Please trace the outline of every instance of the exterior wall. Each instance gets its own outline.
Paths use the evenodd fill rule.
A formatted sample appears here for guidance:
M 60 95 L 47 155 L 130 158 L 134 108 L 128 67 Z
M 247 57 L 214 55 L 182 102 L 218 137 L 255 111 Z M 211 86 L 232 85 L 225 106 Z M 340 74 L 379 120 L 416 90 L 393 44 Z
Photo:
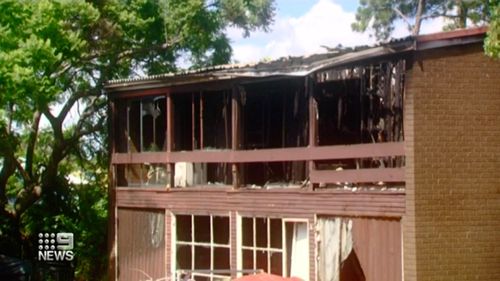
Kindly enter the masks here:
M 177 188 L 168 190 L 142 189 L 117 189 L 116 194 L 118 208 L 129 208 L 142 209 L 146 208 L 165 209 L 174 212 L 179 212 L 187 214 L 202 214 L 208 211 L 215 213 L 226 213 L 230 211 L 265 214 L 276 216 L 283 214 L 301 217 L 316 214 L 335 216 L 364 217 L 385 217 L 400 218 L 404 212 L 404 193 L 388 191 L 372 192 L 368 191 L 362 192 L 340 191 L 323 192 L 321 191 L 309 192 L 302 190 L 245 190 L 190 188 Z
M 156 280 L 165 276 L 165 236 L 165 216 L 163 211 L 159 210 L 142 210 L 118 209 L 118 216 L 119 220 L 118 229 L 118 280 L 142 280 L 152 278 Z
M 405 215 L 403 216 L 401 221 L 402 225 L 403 251 L 403 280 L 416 280 L 416 274 L 417 270 L 416 265 L 415 214 L 415 175 L 414 171 L 415 167 L 414 146 L 415 139 L 414 126 L 414 114 L 415 116 L 414 104 L 415 96 L 413 86 L 412 73 L 411 70 L 407 74 L 406 87 L 404 105 L 404 126 L 405 148 Z
M 484 57 L 481 44 L 437 49 L 417 54 L 412 68 L 407 75 L 406 130 L 406 157 L 407 163 L 406 182 L 406 215 L 403 220 L 405 280 L 500 280 L 500 108 L 500 63 Z
M 397 281 L 402 280 L 401 237 L 401 225 L 399 219 L 376 218 L 353 218 L 353 234 L 354 248 L 361 266 L 366 280 L 374 280 Z
M 238 131 L 245 129 L 240 114 L 231 114 L 231 149 L 219 150 L 203 150 L 204 144 L 182 152 L 175 150 L 176 121 L 174 96 L 178 93 L 169 88 L 131 91 L 125 96 L 112 96 L 112 101 L 117 107 L 112 109 L 116 131 L 115 135 L 125 137 L 122 141 L 130 138 L 126 131 L 137 133 L 137 126 L 122 127 L 124 120 L 130 121 L 125 107 L 120 108 L 120 104 L 127 98 L 151 95 L 165 96 L 166 125 L 166 148 L 161 151 L 148 151 L 144 149 L 119 149 L 125 144 L 116 139 L 112 144 L 111 169 L 113 205 L 119 208 L 114 222 L 117 226 L 117 256 L 118 280 L 138 279 L 144 273 L 151 277 L 172 276 L 177 265 L 176 252 L 176 215 L 230 215 L 230 267 L 234 270 L 238 269 L 238 256 L 243 252 L 238 241 L 238 216 L 296 219 L 309 222 L 309 281 L 318 280 L 318 247 L 316 222 L 317 216 L 351 218 L 354 222 L 353 230 L 354 244 L 357 253 L 356 262 L 361 263 L 367 280 L 401 281 L 401 229 L 400 220 L 405 211 L 405 192 L 396 189 L 374 188 L 345 190 L 325 188 L 315 188 L 320 184 L 344 182 L 369 183 L 387 182 L 389 186 L 403 186 L 405 169 L 398 163 L 376 168 L 372 165 L 338 171 L 332 168 L 311 165 L 308 176 L 310 184 L 307 188 L 249 189 L 241 187 L 239 173 L 246 174 L 240 167 L 248 163 L 271 162 L 309 162 L 327 160 L 384 158 L 404 156 L 404 143 L 400 137 L 400 128 L 387 129 L 387 142 L 343 145 L 318 145 L 318 102 L 313 97 L 316 87 L 314 83 L 307 84 L 305 97 L 309 98 L 309 120 L 303 124 L 305 131 L 309 127 L 309 146 L 304 143 L 297 147 L 252 149 L 242 150 Z M 232 179 L 217 187 L 208 184 L 185 188 L 166 188 L 174 186 L 175 173 L 174 164 L 179 162 L 206 163 L 227 163 L 232 165 Z M 401 106 L 401 88 L 403 81 L 400 77 L 403 61 L 399 60 L 396 66 L 382 67 L 386 62 L 374 65 L 361 80 L 361 93 L 364 93 L 368 77 L 377 77 L 370 80 L 370 92 L 378 86 L 387 104 L 397 103 L 397 117 L 387 115 L 385 119 L 389 125 L 395 118 L 400 126 Z M 156 182 L 152 184 L 141 179 L 130 184 L 121 172 L 128 164 L 158 163 L 165 164 L 165 185 Z M 156 217 L 149 214 L 153 210 L 164 215 L 164 243 L 151 249 L 148 234 L 141 230 L 151 228 L 151 223 Z M 379 124 L 374 118 L 364 115 L 365 119 L 360 125 L 371 128 Z M 237 112 L 240 106 L 237 93 L 232 99 L 232 113 Z M 201 120 L 198 126 L 203 128 L 203 118 L 197 118 L 193 108 L 192 120 Z M 199 112 L 208 111 L 208 107 L 200 106 Z M 198 128 L 192 124 L 192 137 Z M 203 142 L 203 129 L 201 129 L 199 142 Z M 199 90 L 204 88 L 199 85 L 191 85 Z M 152 251 L 151 255 L 144 254 L 145 250 Z M 193 97 L 191 106 L 197 103 Z M 383 110 L 370 112 L 380 114 Z M 392 102 L 393 95 L 399 97 Z M 141 139 L 139 147 L 144 148 Z M 352 93 L 358 95 L 358 89 Z M 397 78 L 391 76 L 396 72 Z M 398 132 L 394 137 L 393 130 Z
M 173 217 L 178 214 L 211 215 L 230 216 L 231 269 L 237 269 L 238 242 L 237 217 L 270 217 L 294 220 L 307 221 L 309 225 L 309 281 L 317 280 L 316 216 L 331 217 L 348 217 L 353 219 L 353 236 L 355 249 L 367 280 L 379 280 L 396 281 L 401 280 L 401 241 L 400 218 L 404 211 L 404 193 L 396 192 L 364 192 L 354 193 L 350 191 L 324 192 L 318 191 L 313 193 L 299 190 L 292 191 L 280 190 L 256 190 L 250 191 L 206 189 L 200 188 L 187 188 L 166 190 L 144 189 L 116 189 L 118 213 L 118 280 L 129 280 L 140 277 L 141 271 L 128 272 L 130 268 L 139 269 L 155 278 L 162 276 L 173 276 L 175 260 L 173 254 L 175 250 L 175 228 L 171 228 Z M 164 242 L 156 248 L 150 245 L 151 214 L 164 214 Z M 145 251 L 151 254 L 145 255 Z

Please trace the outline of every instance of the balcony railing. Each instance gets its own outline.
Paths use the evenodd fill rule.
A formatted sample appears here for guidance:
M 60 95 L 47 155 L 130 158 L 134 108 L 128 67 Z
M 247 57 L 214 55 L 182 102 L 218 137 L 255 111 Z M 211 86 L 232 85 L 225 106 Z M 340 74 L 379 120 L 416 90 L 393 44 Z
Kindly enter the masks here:
M 300 161 L 312 161 L 350 159 L 380 159 L 388 157 L 405 156 L 403 142 L 394 142 L 392 143 L 382 143 L 327 146 L 248 150 L 206 150 L 171 152 L 116 153 L 112 154 L 112 164 L 116 165 L 125 164 L 158 163 L 172 164 L 179 162 L 202 163 L 227 163 L 231 164 L 246 163 Z M 309 179 L 311 183 L 361 182 L 404 182 L 404 167 L 380 167 L 378 168 L 369 168 L 334 170 L 319 170 L 312 168 L 309 172 Z

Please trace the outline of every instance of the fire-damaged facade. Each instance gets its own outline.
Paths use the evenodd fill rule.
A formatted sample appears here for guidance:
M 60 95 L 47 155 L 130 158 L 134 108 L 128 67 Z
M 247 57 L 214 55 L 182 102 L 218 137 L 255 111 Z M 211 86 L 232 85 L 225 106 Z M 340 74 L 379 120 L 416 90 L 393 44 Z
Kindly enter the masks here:
M 476 103 L 475 99 L 433 107 L 432 99 L 471 99 L 476 91 L 498 103 L 499 63 L 483 57 L 481 47 L 485 29 L 473 29 L 408 38 L 375 47 L 358 48 L 306 57 L 297 57 L 250 65 L 228 65 L 175 74 L 168 74 L 138 79 L 109 81 L 107 87 L 110 103 L 111 164 L 110 169 L 110 204 L 111 280 L 184 280 L 209 281 L 230 280 L 246 274 L 263 272 L 310 281 L 363 280 L 422 280 L 435 268 L 425 260 L 435 254 L 427 239 L 438 242 L 447 231 L 438 227 L 441 214 L 465 228 L 455 229 L 456 244 L 442 243 L 444 252 L 460 244 L 462 231 L 473 233 L 478 229 L 467 229 L 467 219 L 454 217 L 453 211 L 437 207 L 446 205 L 446 195 L 453 199 L 454 179 L 465 177 L 468 172 L 453 169 L 453 160 L 448 160 L 454 144 L 447 144 L 450 131 L 439 127 L 442 117 L 456 114 L 458 106 Z M 460 77 L 453 71 L 438 72 L 449 61 L 460 61 L 462 56 L 467 57 L 462 68 L 472 67 L 476 63 L 485 70 L 480 87 L 464 81 L 459 88 L 450 82 L 442 84 L 439 80 L 467 80 L 470 73 Z M 446 161 L 453 177 L 441 177 L 441 160 Z M 476 115 L 489 114 L 488 123 L 499 119 L 487 110 Z M 498 270 L 483 267 L 482 273 L 498 274 Z M 449 97 L 445 92 L 451 89 L 464 93 Z M 483 219 L 493 219 L 494 212 L 487 212 Z M 469 160 L 478 157 L 473 149 L 468 155 Z M 461 125 L 461 116 L 449 126 Z M 487 193 L 496 187 L 484 184 Z M 468 198 L 463 188 L 462 197 Z

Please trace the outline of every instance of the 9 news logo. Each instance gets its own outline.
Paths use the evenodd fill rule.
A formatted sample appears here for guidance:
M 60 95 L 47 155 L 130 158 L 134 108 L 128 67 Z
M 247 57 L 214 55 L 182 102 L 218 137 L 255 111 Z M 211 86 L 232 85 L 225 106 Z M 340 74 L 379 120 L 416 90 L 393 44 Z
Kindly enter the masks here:
M 74 254 L 73 250 L 74 244 L 74 238 L 73 233 L 38 233 L 38 260 L 43 261 L 72 261 L 74 258 Z

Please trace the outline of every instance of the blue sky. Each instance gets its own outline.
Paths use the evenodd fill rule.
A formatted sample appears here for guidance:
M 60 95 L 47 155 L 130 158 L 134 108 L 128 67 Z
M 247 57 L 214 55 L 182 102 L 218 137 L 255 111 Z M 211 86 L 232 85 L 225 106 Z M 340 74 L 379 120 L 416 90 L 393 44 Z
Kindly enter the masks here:
M 312 6 L 318 2 L 317 0 L 277 0 L 276 2 L 277 14 L 284 16 L 290 16 L 297 17 L 303 15 L 306 11 L 310 10 Z M 356 0 L 340 0 L 336 1 L 333 1 L 343 7 L 344 10 L 352 12 L 355 12 L 357 8 L 359 2 Z
M 344 46 L 369 45 L 375 44 L 374 39 L 369 36 L 368 32 L 363 34 L 354 32 L 349 28 L 354 19 L 355 13 L 358 6 L 358 0 L 277 0 L 275 21 L 268 33 L 259 31 L 252 33 L 249 38 L 243 38 L 241 30 L 231 28 L 227 30 L 233 50 L 233 59 L 239 63 L 254 62 L 263 59 L 276 59 L 280 57 L 295 55 L 306 55 L 323 52 L 327 50 L 320 45 L 331 46 L 336 46 L 340 43 Z M 441 19 L 437 19 L 430 22 L 425 22 L 422 27 L 422 33 L 428 33 L 440 31 L 443 23 Z M 398 24 L 394 32 L 394 37 L 408 36 L 408 32 L 403 24 Z

